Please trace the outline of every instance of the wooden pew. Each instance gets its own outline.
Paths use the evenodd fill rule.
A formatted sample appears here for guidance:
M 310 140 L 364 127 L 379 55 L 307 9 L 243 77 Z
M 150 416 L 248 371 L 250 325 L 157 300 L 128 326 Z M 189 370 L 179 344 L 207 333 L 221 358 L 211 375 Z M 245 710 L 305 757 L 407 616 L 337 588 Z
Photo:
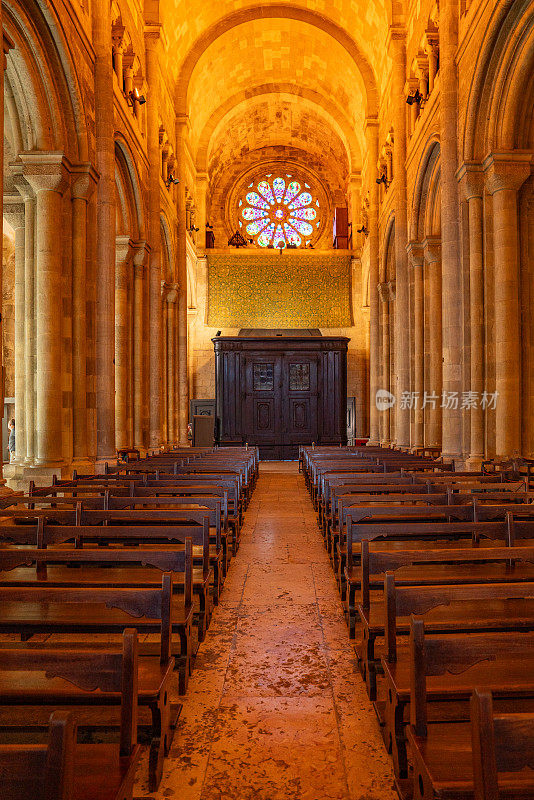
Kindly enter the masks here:
M 412 586 L 396 587 L 394 574 L 386 572 L 383 597 L 376 601 L 371 600 L 369 607 L 365 608 L 359 603 L 358 612 L 363 628 L 363 639 L 361 647 L 361 667 L 371 700 L 376 700 L 376 669 L 379 657 L 375 650 L 377 639 L 384 636 L 385 641 L 383 655 L 391 662 L 395 662 L 397 655 L 397 636 L 403 638 L 409 634 L 410 626 L 409 618 L 412 614 L 423 616 L 428 630 L 433 633 L 456 633 L 460 632 L 506 630 L 525 631 L 534 630 L 534 582 L 487 584 Z
M 112 645 L 98 649 L 91 648 L 90 642 L 76 649 L 60 649 L 49 643 L 30 649 L 9 645 L 0 649 L 0 706 L 5 710 L 2 714 L 2 738 L 10 736 L 11 719 L 14 710 L 43 705 L 49 714 L 49 708 L 76 707 L 78 724 L 85 724 L 83 711 L 114 706 L 120 706 L 119 738 L 121 755 L 127 755 L 137 741 L 138 705 L 149 707 L 151 714 L 149 764 L 149 784 L 151 792 L 156 790 L 161 780 L 164 758 L 169 751 L 173 733 L 169 695 L 174 663 L 173 658 L 164 666 L 158 658 L 138 657 L 138 632 L 134 629 L 124 629 L 122 652 Z M 32 721 L 25 724 L 24 734 L 30 737 L 35 735 L 40 723 Z M 19 720 L 15 719 L 16 730 L 20 733 L 21 725 Z M 89 715 L 89 727 L 94 719 Z
M 418 734 L 411 724 L 407 730 L 408 743 L 413 761 L 413 800 L 437 800 L 443 798 L 465 800 L 532 800 L 534 785 L 532 769 L 524 769 L 532 764 L 533 718 L 532 711 L 526 714 L 519 711 L 522 703 L 518 700 L 516 713 L 504 713 L 494 717 L 490 693 L 484 689 L 481 693 L 475 689 L 471 703 L 471 721 L 454 721 L 430 723 Z M 480 794 L 481 790 L 485 791 L 498 788 L 498 794 Z M 475 795 L 475 769 L 477 773 Z M 485 755 L 489 761 L 482 760 Z
M 140 747 L 133 744 L 129 755 L 121 756 L 116 745 L 80 745 L 76 743 L 76 725 L 72 714 L 59 710 L 50 717 L 48 745 L 0 745 L 0 771 L 3 795 L 11 800 L 89 800 L 131 800 L 136 769 L 140 756 Z
M 20 586 L 38 583 L 50 586 L 131 586 L 156 587 L 161 584 L 161 572 L 173 572 L 174 602 L 183 605 L 188 586 L 189 565 L 187 561 L 185 541 L 187 537 L 183 537 L 184 542 L 170 549 L 143 546 L 128 549 L 124 547 L 119 548 L 105 547 L 89 548 L 82 546 L 75 549 L 53 547 L 45 549 L 19 548 L 0 548 L 0 584 L 4 586 Z M 211 572 L 209 564 L 209 544 L 204 530 L 203 560 L 200 566 L 192 569 L 193 595 L 198 596 L 199 608 L 196 612 L 199 643 L 204 640 L 211 614 L 209 591 Z
M 136 627 L 141 634 L 159 634 L 161 643 L 156 647 L 146 643 L 141 644 L 141 652 L 152 654 L 157 650 L 163 663 L 167 663 L 172 653 L 179 675 L 179 694 L 185 694 L 191 669 L 191 632 L 192 610 L 191 595 L 185 595 L 182 617 L 171 616 L 177 605 L 172 603 L 172 575 L 167 573 L 162 578 L 162 589 L 122 587 L 117 588 L 109 587 L 50 587 L 41 585 L 18 587 L 0 587 L 0 633 L 16 633 L 26 640 L 35 633 L 86 634 L 121 634 L 125 627 L 131 626 L 134 614 Z M 173 634 L 177 634 L 180 640 L 180 647 L 177 653 Z
M 499 633 L 462 633 L 455 635 L 425 635 L 424 621 L 412 618 L 409 648 L 401 649 L 396 662 L 383 661 L 385 698 L 384 725 L 384 738 L 391 752 L 396 775 L 400 778 L 406 778 L 408 774 L 405 726 L 410 722 L 416 735 L 425 735 L 429 724 L 469 720 L 469 697 L 476 686 L 483 685 L 495 690 L 500 710 L 520 710 L 522 706 L 534 711 L 534 635 L 530 633 L 503 632 Z
M 474 690 L 471 701 L 471 733 L 474 787 L 475 800 L 503 800 L 509 792 L 509 783 L 516 796 L 534 797 L 534 779 L 532 771 L 534 760 L 534 714 L 495 715 L 493 705 L 493 696 L 486 690 Z M 530 767 L 530 771 L 524 772 L 526 767 Z

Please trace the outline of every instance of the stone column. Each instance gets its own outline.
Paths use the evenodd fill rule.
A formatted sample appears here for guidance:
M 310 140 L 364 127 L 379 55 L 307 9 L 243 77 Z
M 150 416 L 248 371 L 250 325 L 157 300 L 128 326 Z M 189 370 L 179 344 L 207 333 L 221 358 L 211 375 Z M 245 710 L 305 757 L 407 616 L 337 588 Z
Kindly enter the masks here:
M 361 174 L 354 173 L 350 176 L 349 183 L 349 201 L 350 217 L 352 236 L 352 249 L 360 251 L 361 247 L 362 234 L 358 234 L 358 230 L 361 226 L 361 199 L 362 181 Z
M 197 249 L 204 251 L 206 242 L 207 203 L 208 179 L 207 173 L 198 173 L 196 180 L 197 221 L 197 226 L 199 229 L 197 236 Z
M 72 219 L 73 231 L 72 240 L 73 256 L 72 260 L 73 328 L 73 459 L 77 467 L 89 467 L 88 421 L 87 416 L 87 316 L 86 312 L 87 300 L 86 292 L 87 276 L 87 239 L 88 231 L 87 216 L 89 199 L 97 185 L 98 176 L 90 164 L 80 164 L 73 168 L 71 193 L 72 201 Z
M 26 435 L 28 424 L 25 411 L 25 207 L 19 196 L 13 197 L 4 197 L 3 216 L 15 231 L 15 254 L 14 299 L 15 333 L 14 349 L 15 387 L 16 463 L 20 463 L 25 460 L 26 452 Z
M 147 104 L 147 141 L 149 168 L 149 240 L 151 249 L 149 267 L 149 448 L 159 448 L 162 443 L 162 422 L 161 418 L 162 392 L 163 348 L 161 306 L 161 284 L 162 276 L 161 260 L 160 183 L 161 167 L 159 137 L 159 77 L 158 42 L 160 35 L 160 24 L 147 26 L 145 30 L 146 65 L 149 96 Z
M 378 291 L 381 302 L 381 315 L 382 323 L 381 327 L 382 335 L 382 373 L 381 388 L 390 392 L 390 327 L 389 310 L 390 288 L 388 283 L 381 283 L 378 287 Z M 391 441 L 390 424 L 390 409 L 386 409 L 380 412 L 381 429 L 380 444 L 386 447 L 390 445 Z
M 114 134 L 113 70 L 112 61 L 112 30 L 109 0 L 92 0 L 93 47 L 95 52 L 95 110 L 96 166 L 99 176 L 97 193 L 96 311 L 96 409 L 97 431 L 97 458 L 102 460 L 114 457 L 116 453 L 114 423 L 115 419 L 114 352 L 114 328 L 115 322 L 114 299 L 115 277 L 114 273 L 115 255 L 115 167 Z
M 485 160 L 486 188 L 493 198 L 493 232 L 495 291 L 495 347 L 497 400 L 496 405 L 496 454 L 498 458 L 517 457 L 521 452 L 521 346 L 520 284 L 517 192 L 530 174 L 530 154 L 518 154 L 511 159 L 509 154 L 493 153 Z
M 116 238 L 115 285 L 115 428 L 116 449 L 131 446 L 128 429 L 128 385 L 130 361 L 129 357 L 130 353 L 129 341 L 130 337 L 130 310 L 128 306 L 128 290 L 132 261 L 134 253 L 133 244 L 128 236 L 122 236 Z
M 34 312 L 35 288 L 35 195 L 30 185 L 22 175 L 22 168 L 18 165 L 13 167 L 15 174 L 14 183 L 24 202 L 25 220 L 24 264 L 24 307 L 23 311 L 24 329 L 24 400 L 26 433 L 25 438 L 26 452 L 21 455 L 26 463 L 33 464 L 35 455 L 35 385 L 34 381 L 35 373 L 35 317 Z
M 3 187 L 4 165 L 4 149 L 3 145 L 4 139 L 4 106 L 2 102 L 2 107 L 0 110 L 0 142 L 2 142 L 0 149 L 0 179 L 2 183 L 0 195 L 0 210 L 3 214 Z M 0 71 L 0 84 L 1 96 L 4 97 L 4 75 L 7 65 L 7 54 L 14 45 L 6 34 L 3 34 L 3 67 Z M 0 380 L 0 403 L 2 410 L 4 407 L 4 381 Z M 0 346 L 0 374 L 3 373 L 3 358 L 2 349 Z M 0 298 L 2 295 L 2 271 L 0 268 Z M 0 343 L 3 339 L 3 327 L 0 319 Z M 2 459 L 0 459 L 0 482 L 3 483 L 2 472 Z M 0 7 L 0 30 L 2 23 L 2 11 Z
M 485 364 L 484 343 L 484 257 L 483 210 L 484 178 L 481 165 L 473 164 L 463 164 L 458 173 L 460 184 L 464 197 L 468 204 L 469 246 L 470 323 L 470 390 L 478 400 L 470 410 L 470 452 L 468 466 L 475 470 L 479 469 L 485 454 L 484 413 L 481 400 L 484 389 Z
M 439 36 L 437 30 L 426 30 L 426 45 L 425 47 L 428 59 L 428 69 L 429 67 L 428 78 L 429 81 L 428 86 L 429 95 L 432 91 L 434 86 L 438 65 L 438 56 Z
M 144 243 L 140 243 L 135 249 L 133 258 L 134 268 L 134 311 L 133 318 L 134 322 L 133 363 L 134 427 L 134 447 L 144 450 L 145 446 L 143 426 L 144 416 L 144 361 L 143 357 L 144 329 L 143 323 L 144 313 L 143 307 L 145 266 L 148 258 L 148 251 Z
M 394 393 L 397 397 L 396 410 L 396 444 L 402 448 L 408 448 L 410 444 L 410 410 L 402 408 L 401 398 L 403 391 L 410 391 L 409 311 L 409 281 L 406 246 L 408 242 L 406 153 L 407 146 L 405 85 L 406 79 L 406 47 L 404 30 L 391 28 L 389 32 L 388 48 L 392 61 L 392 100 L 394 119 L 394 180 L 393 184 L 395 192 L 395 252 L 396 274 L 396 330 L 395 335 L 397 384 Z
M 441 243 L 439 239 L 431 239 L 427 238 L 424 242 L 424 255 L 427 268 L 430 301 L 428 310 L 429 322 L 429 350 L 430 354 L 429 373 L 429 392 L 437 397 L 435 403 L 427 405 L 429 422 L 428 429 L 430 438 L 424 443 L 429 446 L 442 447 L 442 401 L 443 379 L 442 342 L 442 285 L 441 262 Z
M 376 393 L 379 388 L 380 376 L 380 348 L 378 284 L 379 280 L 379 240 L 378 217 L 378 187 L 376 183 L 376 167 L 378 156 L 378 122 L 373 119 L 367 119 L 365 127 L 367 150 L 367 180 L 369 188 L 369 208 L 368 215 L 370 266 L 369 271 L 370 339 L 370 436 L 369 443 L 373 445 L 379 444 L 380 435 L 379 426 L 379 414 L 376 404 Z
M 166 295 L 167 313 L 167 402 L 168 415 L 167 420 L 169 442 L 173 444 L 176 442 L 175 418 L 176 414 L 176 358 L 175 345 L 176 341 L 175 320 L 175 308 L 178 297 L 178 285 L 174 284 L 169 287 Z
M 62 309 L 61 295 L 62 269 L 61 233 L 63 222 L 63 194 L 68 185 L 66 164 L 62 153 L 21 153 L 25 177 L 36 194 L 36 263 L 35 267 L 36 367 L 36 465 L 53 466 L 63 463 L 61 411 L 63 407 L 62 384 L 62 335 L 61 331 Z
M 186 205 L 185 184 L 186 180 L 185 165 L 187 135 L 189 123 L 188 117 L 178 117 L 176 131 L 178 155 L 177 160 L 180 183 L 177 188 L 178 201 L 177 218 L 177 282 L 179 286 L 177 323 L 177 332 L 178 418 L 179 422 L 178 439 L 181 446 L 187 446 L 188 403 L 189 399 L 188 377 L 187 340 L 187 258 Z
M 457 47 L 458 0 L 443 0 L 440 4 L 440 83 L 441 93 L 440 116 L 441 148 L 441 220 L 442 266 L 443 384 L 444 392 L 450 393 L 457 392 L 461 397 L 462 387 L 462 307 L 463 289 L 459 251 L 459 199 L 457 176 L 457 152 L 458 104 L 457 73 L 455 60 Z M 443 408 L 443 454 L 446 458 L 457 459 L 462 456 L 462 414 L 458 403 L 458 408 Z
M 414 274 L 414 389 L 416 400 L 414 411 L 414 422 L 412 448 L 421 448 L 424 444 L 424 412 L 423 408 L 424 394 L 424 299 L 423 268 L 424 258 L 422 245 L 412 242 L 407 247 Z

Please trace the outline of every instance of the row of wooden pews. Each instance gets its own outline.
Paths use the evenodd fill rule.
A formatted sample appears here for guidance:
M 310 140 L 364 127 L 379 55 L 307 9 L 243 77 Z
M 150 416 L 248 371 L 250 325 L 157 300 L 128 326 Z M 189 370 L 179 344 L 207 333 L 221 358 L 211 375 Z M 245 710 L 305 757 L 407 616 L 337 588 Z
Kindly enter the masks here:
M 194 450 L 188 448 L 155 453 L 141 459 L 135 454 L 124 454 L 101 475 L 75 475 L 69 480 L 55 479 L 50 487 L 31 486 L 27 495 L 14 495 L 0 500 L 0 784 L 5 798 L 61 800 L 131 800 L 137 768 L 146 766 L 148 791 L 157 791 L 180 710 L 179 696 L 185 694 L 199 644 L 203 641 L 234 556 L 238 551 L 244 516 L 258 477 L 259 456 L 256 449 L 243 448 Z
M 519 469 L 517 463 L 486 465 L 481 473 L 454 471 L 431 453 L 415 454 L 377 448 L 302 448 L 301 464 L 340 592 L 351 638 L 355 639 L 359 667 L 378 716 L 385 745 L 392 759 L 399 796 L 416 800 L 488 800 L 534 798 L 534 500 L 529 471 Z

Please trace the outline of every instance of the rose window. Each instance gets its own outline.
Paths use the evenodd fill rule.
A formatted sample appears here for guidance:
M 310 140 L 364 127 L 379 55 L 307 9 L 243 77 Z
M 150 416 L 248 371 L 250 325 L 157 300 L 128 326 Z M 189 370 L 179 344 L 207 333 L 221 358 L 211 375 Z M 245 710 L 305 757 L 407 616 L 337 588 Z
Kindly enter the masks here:
M 302 184 L 287 174 L 285 178 L 268 175 L 263 180 L 250 184 L 245 200 L 240 200 L 240 227 L 244 226 L 247 234 L 260 247 L 286 248 L 287 246 L 300 247 L 320 227 L 319 214 L 320 203 L 311 195 L 309 184 Z

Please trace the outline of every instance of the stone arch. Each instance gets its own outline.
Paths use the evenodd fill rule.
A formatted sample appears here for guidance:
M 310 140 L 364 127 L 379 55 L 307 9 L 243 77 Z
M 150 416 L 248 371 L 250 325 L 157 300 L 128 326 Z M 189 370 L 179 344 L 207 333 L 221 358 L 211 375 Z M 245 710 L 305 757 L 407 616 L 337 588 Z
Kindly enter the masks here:
M 420 162 L 413 197 L 410 227 L 410 241 L 421 241 L 428 236 L 440 236 L 440 146 L 439 139 L 433 135 L 427 144 Z
M 115 139 L 116 182 L 118 203 L 117 204 L 117 235 L 129 235 L 135 241 L 144 238 L 145 224 L 145 218 L 140 188 L 139 176 L 126 143 L 121 139 Z
M 481 161 L 491 151 L 533 148 L 532 104 L 525 101 L 534 96 L 534 19 L 530 0 L 498 0 L 492 12 L 485 39 L 480 50 L 469 94 L 463 137 L 463 156 L 465 161 Z
M 308 9 L 298 8 L 280 4 L 260 5 L 238 10 L 229 14 L 208 28 L 194 43 L 183 63 L 178 77 L 176 101 L 178 114 L 187 115 L 187 94 L 190 79 L 196 64 L 202 55 L 214 41 L 237 25 L 260 19 L 284 18 L 304 22 L 322 30 L 342 45 L 353 59 L 361 74 L 366 91 L 366 116 L 375 116 L 378 112 L 378 94 L 376 80 L 372 67 L 357 43 L 346 30 L 317 12 Z
M 394 251 L 395 233 L 395 214 L 391 211 L 386 227 L 383 243 L 382 256 L 380 266 L 380 282 L 394 281 L 396 272 L 395 267 Z
M 170 283 L 175 283 L 176 277 L 174 251 L 174 247 L 170 231 L 168 220 L 165 214 L 160 214 L 160 226 L 162 261 L 162 279 Z
M 20 3 L 8 1 L 2 4 L 3 24 L 4 30 L 14 44 L 7 57 L 6 82 L 10 86 L 11 120 L 16 110 L 19 122 L 18 133 L 24 150 L 50 150 L 63 151 L 72 162 L 89 160 L 87 126 L 79 81 L 67 41 L 51 5 L 42 0 L 38 2 Z
M 261 98 L 272 93 L 281 98 L 287 97 L 292 98 L 296 96 L 328 122 L 338 135 L 350 156 L 349 161 L 351 172 L 360 167 L 361 161 L 362 144 L 341 110 L 334 101 L 308 89 L 289 84 L 263 84 L 239 93 L 230 98 L 216 110 L 204 128 L 198 142 L 196 157 L 196 165 L 199 172 L 208 172 L 209 150 L 212 139 L 216 132 L 237 110 L 243 104 L 249 105 L 254 98 Z

